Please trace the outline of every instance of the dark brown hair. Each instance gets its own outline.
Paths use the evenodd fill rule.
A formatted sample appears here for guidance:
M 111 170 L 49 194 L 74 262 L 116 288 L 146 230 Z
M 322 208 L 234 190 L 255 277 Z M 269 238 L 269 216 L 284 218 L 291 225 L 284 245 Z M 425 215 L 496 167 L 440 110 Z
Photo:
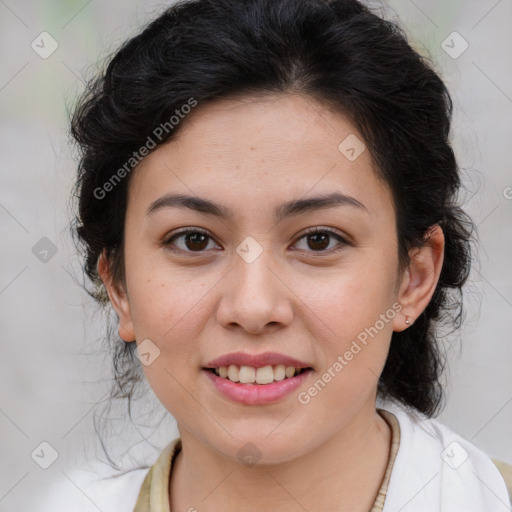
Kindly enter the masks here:
M 462 319 L 462 289 L 470 269 L 473 223 L 456 202 L 460 183 L 459 169 L 449 140 L 452 106 L 449 91 L 428 60 L 412 49 L 403 30 L 395 23 L 382 18 L 356 0 L 191 0 L 178 2 L 121 46 L 109 60 L 104 72 L 92 79 L 72 115 L 71 132 L 81 152 L 75 191 L 78 210 L 72 229 L 84 258 L 84 271 L 93 283 L 90 293 L 103 305 L 108 301 L 96 267 L 99 255 L 106 250 L 114 277 L 123 282 L 123 234 L 129 173 L 101 199 L 96 191 L 115 175 L 161 123 L 165 122 L 193 97 L 200 105 L 234 95 L 299 92 L 328 104 L 347 115 L 361 133 L 382 176 L 392 192 L 396 212 L 400 269 L 407 266 L 409 249 L 421 246 L 433 225 L 441 225 L 445 239 L 444 262 L 437 288 L 427 308 L 406 331 L 393 333 L 388 357 L 377 388 L 380 396 L 390 398 L 430 416 L 436 414 L 444 396 L 440 378 L 445 363 L 438 343 L 442 325 L 457 329 Z M 129 398 L 142 377 L 139 360 L 134 356 L 135 343 L 125 343 L 116 335 L 111 337 L 115 379 L 112 396 Z M 159 140 L 157 146 L 171 139 L 183 126 L 179 123 Z

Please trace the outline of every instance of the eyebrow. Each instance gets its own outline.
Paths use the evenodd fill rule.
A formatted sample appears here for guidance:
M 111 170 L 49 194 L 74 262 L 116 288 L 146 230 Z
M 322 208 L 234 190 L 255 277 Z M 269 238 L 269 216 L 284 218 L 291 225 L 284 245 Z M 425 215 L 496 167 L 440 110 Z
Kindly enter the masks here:
M 297 199 L 286 202 L 276 208 L 274 213 L 276 221 L 278 222 L 288 217 L 310 212 L 321 209 L 326 209 L 341 206 L 347 206 L 354 207 L 369 214 L 367 209 L 361 202 L 354 198 L 338 192 L 333 193 L 314 197 Z M 191 196 L 182 194 L 167 194 L 152 202 L 147 209 L 146 216 L 149 216 L 159 210 L 166 208 L 175 208 L 190 209 L 202 213 L 226 219 L 233 218 L 233 212 L 226 207 L 213 201 L 195 196 Z

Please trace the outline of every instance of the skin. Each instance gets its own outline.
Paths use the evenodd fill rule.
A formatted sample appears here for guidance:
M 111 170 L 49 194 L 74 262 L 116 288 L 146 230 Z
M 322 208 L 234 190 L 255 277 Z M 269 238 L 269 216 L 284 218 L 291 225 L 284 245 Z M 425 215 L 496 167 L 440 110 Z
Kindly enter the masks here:
M 125 230 L 126 286 L 112 280 L 105 257 L 100 257 L 98 269 L 120 321 L 119 332 L 124 340 L 151 340 L 161 354 L 143 370 L 158 399 L 176 419 L 184 448 L 177 458 L 170 483 L 170 503 L 172 511 L 240 511 L 275 510 L 369 511 L 374 501 L 388 463 L 391 431 L 375 408 L 378 377 L 385 364 L 392 332 L 406 329 L 406 315 L 412 324 L 431 300 L 443 264 L 444 236 L 438 225 L 422 247 L 411 250 L 411 265 L 399 275 L 396 223 L 390 190 L 378 176 L 368 149 L 352 162 L 339 152 L 338 145 L 351 133 L 363 139 L 346 117 L 305 96 L 292 94 L 222 100 L 194 108 L 173 140 L 157 148 L 140 163 L 130 178 Z M 277 351 L 308 363 L 315 370 L 299 389 L 275 404 L 241 406 L 218 393 L 200 369 L 213 359 L 236 350 L 251 353 Z M 350 346 L 352 341 L 396 303 L 403 307 L 308 404 L 299 403 L 298 393 L 308 389 Z M 359 200 L 366 209 L 344 205 L 305 213 L 275 222 L 274 208 L 287 201 L 329 193 L 335 190 Z M 232 218 L 223 219 L 190 210 L 166 207 L 146 216 L 148 205 L 168 192 L 190 194 L 215 201 L 234 211 Z M 182 237 L 174 240 L 175 253 L 165 244 L 180 227 L 205 229 L 210 236 L 199 249 Z M 318 241 L 304 236 L 305 229 L 318 226 L 332 229 L 352 243 L 344 244 L 333 236 L 318 250 Z M 250 235 L 262 248 L 261 256 L 249 264 L 235 250 Z M 262 457 L 254 466 L 245 465 L 236 455 L 248 441 L 257 447 Z

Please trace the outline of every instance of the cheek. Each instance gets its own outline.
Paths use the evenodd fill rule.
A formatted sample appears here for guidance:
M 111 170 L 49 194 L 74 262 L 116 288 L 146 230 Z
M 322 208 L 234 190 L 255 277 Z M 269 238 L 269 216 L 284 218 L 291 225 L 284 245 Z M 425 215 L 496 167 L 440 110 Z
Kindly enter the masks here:
M 186 425 L 188 417 L 193 418 L 195 403 L 191 398 L 199 393 L 196 376 L 201 364 L 198 344 L 204 324 L 200 319 L 203 303 L 200 298 L 205 294 L 204 287 L 196 283 L 195 285 L 180 277 L 179 272 L 170 273 L 168 270 L 156 267 L 145 272 L 142 265 L 138 270 L 140 277 L 132 281 L 133 292 L 131 298 L 132 316 L 137 343 L 149 339 L 151 343 L 150 347 L 157 355 L 151 363 L 143 366 L 143 370 L 150 386 L 159 400 L 170 413 L 179 416 Z
M 316 341 L 317 358 L 322 361 L 323 370 L 336 374 L 336 384 L 328 385 L 332 390 L 336 389 L 343 394 L 350 389 L 362 388 L 374 386 L 385 362 L 393 329 L 392 322 L 396 312 L 392 307 L 395 302 L 393 291 L 395 275 L 389 270 L 394 268 L 391 261 L 385 261 L 381 258 L 362 258 L 352 264 L 341 267 L 323 280 L 305 279 L 300 294 L 304 299 L 305 308 L 300 315 L 308 318 L 310 323 L 308 328 Z
M 181 396 L 179 382 L 185 385 L 190 378 L 191 369 L 200 366 L 199 352 L 196 340 L 200 339 L 200 334 L 204 324 L 199 320 L 205 303 L 203 298 L 207 290 L 207 283 L 196 282 L 183 272 L 174 269 L 170 271 L 169 266 L 152 262 L 148 259 L 127 258 L 127 276 L 130 299 L 130 307 L 137 344 L 144 342 L 156 356 L 149 365 L 143 364 L 143 369 L 148 381 L 158 397 L 165 403 L 169 396 Z
M 374 324 L 381 314 L 391 307 L 394 301 L 394 290 L 395 276 L 390 270 L 395 267 L 381 259 L 366 259 L 342 266 L 328 275 L 321 276 L 317 279 L 309 277 L 297 280 L 294 287 L 307 306 L 316 314 L 319 324 L 323 320 L 325 332 L 343 339 L 356 335 L 362 329 Z M 300 281 L 300 288 L 296 287 Z
M 176 332 L 194 328 L 194 322 L 190 320 L 197 311 L 201 309 L 201 297 L 206 293 L 207 283 L 200 280 L 188 269 L 181 269 L 171 266 L 165 257 L 164 251 L 158 250 L 142 254 L 132 253 L 126 260 L 126 268 L 132 317 L 137 338 L 147 337 L 153 339 L 157 343 L 163 343 L 168 338 L 172 338 Z

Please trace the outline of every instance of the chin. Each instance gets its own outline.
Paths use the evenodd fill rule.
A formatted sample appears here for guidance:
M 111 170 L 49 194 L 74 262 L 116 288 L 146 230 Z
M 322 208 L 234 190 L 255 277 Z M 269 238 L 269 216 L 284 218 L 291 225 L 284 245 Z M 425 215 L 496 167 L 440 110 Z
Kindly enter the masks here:
M 233 436 L 226 439 L 226 443 L 221 446 L 217 445 L 217 450 L 223 453 L 228 457 L 240 462 L 249 467 L 256 465 L 260 466 L 265 465 L 272 465 L 289 462 L 304 454 L 304 435 L 298 432 L 296 434 L 283 431 L 279 433 L 273 432 L 269 435 L 273 428 L 275 429 L 276 423 L 269 429 L 265 429 L 239 432 L 230 431 Z

